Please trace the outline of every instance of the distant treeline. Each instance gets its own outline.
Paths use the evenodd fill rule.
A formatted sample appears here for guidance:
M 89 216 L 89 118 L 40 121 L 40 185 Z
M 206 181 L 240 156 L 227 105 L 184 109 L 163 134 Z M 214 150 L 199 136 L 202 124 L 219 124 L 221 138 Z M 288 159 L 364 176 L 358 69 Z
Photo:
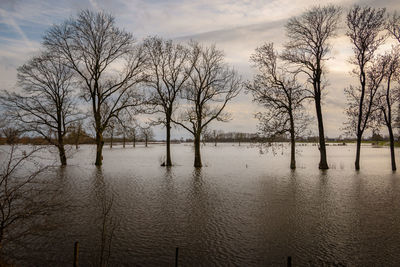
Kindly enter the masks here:
M 257 133 L 227 132 L 218 131 L 216 136 L 210 133 L 203 136 L 202 141 L 204 143 L 255 143 L 278 142 L 290 142 L 290 137 L 283 135 L 275 137 L 270 140 Z M 0 145 L 3 145 L 11 143 L 39 145 L 49 145 L 52 144 L 45 139 L 37 136 L 31 137 L 28 136 L 14 137 L 7 136 L 4 132 L 0 136 Z M 134 139 L 130 138 L 125 138 L 121 136 L 109 137 L 104 138 L 105 143 L 110 143 L 111 141 L 115 143 L 132 142 L 145 142 L 145 137 L 140 135 Z M 95 138 L 84 132 L 82 132 L 79 137 L 78 145 L 81 144 L 95 144 Z M 383 136 L 378 133 L 374 133 L 371 137 L 363 138 L 363 141 L 367 141 L 369 142 L 373 141 L 377 142 L 382 141 L 389 141 L 389 136 Z M 341 137 L 332 138 L 326 137 L 327 142 L 355 142 L 357 138 L 345 138 Z M 320 137 L 316 136 L 309 136 L 307 137 L 299 137 L 297 141 L 302 142 L 317 143 Z M 72 145 L 76 145 L 76 137 L 74 132 L 65 137 L 65 144 Z M 192 143 L 194 139 L 188 138 L 182 138 L 178 139 L 171 139 L 171 143 Z M 166 140 L 160 140 L 152 138 L 148 142 L 166 142 Z

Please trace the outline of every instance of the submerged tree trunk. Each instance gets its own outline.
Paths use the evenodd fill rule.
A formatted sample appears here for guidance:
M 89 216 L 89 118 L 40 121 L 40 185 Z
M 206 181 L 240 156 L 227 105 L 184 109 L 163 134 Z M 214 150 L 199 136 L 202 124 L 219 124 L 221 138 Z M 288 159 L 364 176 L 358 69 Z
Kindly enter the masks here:
M 324 132 L 323 120 L 322 116 L 321 103 L 321 96 L 317 94 L 315 97 L 315 102 L 317 118 L 318 122 L 319 136 L 319 144 L 320 156 L 319 169 L 329 169 L 327 162 L 326 148 Z
M 361 141 L 361 135 L 357 135 L 357 141 L 356 152 L 355 169 L 358 170 L 360 169 L 360 157 Z
M 67 165 L 67 161 L 64 145 L 62 140 L 60 141 L 59 142 L 58 146 L 60 161 L 62 166 L 63 166 Z
M 113 146 L 113 129 L 111 132 L 110 146 L 111 149 Z
M 391 160 L 392 170 L 395 171 L 396 171 L 397 168 L 396 167 L 395 155 L 394 142 L 394 136 L 392 128 L 390 124 L 389 123 L 388 128 L 390 140 L 390 144 Z
M 291 157 L 290 168 L 292 169 L 296 169 L 295 151 L 295 137 L 294 120 L 291 112 L 290 114 L 290 123 L 291 127 L 290 131 L 291 145 Z
M 200 148 L 200 141 L 201 143 L 200 133 L 196 133 L 194 137 L 194 146 L 195 152 L 194 167 L 202 167 L 201 157 Z
M 97 166 L 101 166 L 102 164 L 102 158 L 103 160 L 102 151 L 104 143 L 103 137 L 101 132 L 97 132 L 96 135 L 96 158 L 95 165 Z
M 171 154 L 170 147 L 170 132 L 171 128 L 170 121 L 171 120 L 167 119 L 166 128 L 166 159 L 165 166 L 172 166 Z
M 80 131 L 79 129 L 76 135 L 75 146 L 77 150 L 79 147 L 79 141 L 80 135 Z
M 123 134 L 123 148 L 125 148 L 126 139 L 125 136 L 125 131 Z

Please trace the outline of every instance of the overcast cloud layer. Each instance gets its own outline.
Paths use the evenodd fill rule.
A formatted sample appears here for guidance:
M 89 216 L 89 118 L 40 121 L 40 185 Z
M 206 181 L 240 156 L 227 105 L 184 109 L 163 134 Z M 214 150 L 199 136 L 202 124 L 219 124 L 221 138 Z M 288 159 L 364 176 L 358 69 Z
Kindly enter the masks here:
M 144 1 L 138 0 L 118 0 L 114 1 L 100 0 L 55 0 L 51 1 L 35 0 L 0 0 L 0 73 L 1 89 L 15 89 L 16 75 L 16 68 L 24 63 L 30 57 L 39 51 L 42 36 L 49 27 L 75 15 L 80 9 L 105 10 L 114 14 L 118 25 L 136 36 L 138 40 L 150 35 L 157 35 L 182 41 L 193 39 L 207 43 L 215 43 L 217 47 L 224 50 L 228 61 L 240 72 L 245 79 L 250 79 L 252 75 L 249 59 L 255 48 L 266 42 L 274 42 L 280 49 L 286 40 L 284 26 L 288 18 L 298 15 L 313 5 L 315 0 L 290 0 L 276 1 L 248 0 L 244 1 L 222 0 L 207 1 L 173 0 L 169 1 L 155 0 Z M 347 63 L 352 53 L 350 42 L 344 35 L 345 28 L 343 24 L 339 34 L 333 41 L 332 58 L 328 65 L 328 85 L 323 107 L 326 135 L 333 138 L 342 134 L 341 128 L 345 119 L 344 113 L 345 101 L 343 89 L 354 81 L 350 74 L 352 66 Z M 257 123 L 252 114 L 260 109 L 252 103 L 250 96 L 243 93 L 227 107 L 234 117 L 230 123 L 215 124 L 214 128 L 230 131 L 255 132 Z M 400 0 L 370 1 L 327 1 L 321 0 L 320 5 L 331 3 L 343 6 L 345 12 L 355 3 L 377 7 L 386 7 L 389 11 L 400 10 Z M 164 132 L 160 128 L 155 133 L 158 139 L 164 138 Z M 188 136 L 181 130 L 176 130 L 173 137 Z M 315 115 L 312 105 L 309 110 L 311 115 Z

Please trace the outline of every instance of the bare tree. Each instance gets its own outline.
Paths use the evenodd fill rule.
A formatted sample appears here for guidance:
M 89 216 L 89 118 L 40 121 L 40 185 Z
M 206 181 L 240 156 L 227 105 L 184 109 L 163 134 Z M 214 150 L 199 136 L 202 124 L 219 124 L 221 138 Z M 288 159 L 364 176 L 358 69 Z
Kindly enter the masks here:
M 72 76 L 73 72 L 65 66 L 60 58 L 48 53 L 44 53 L 39 56 L 33 58 L 26 64 L 18 68 L 18 85 L 22 90 L 22 94 L 5 91 L 1 97 L 1 102 L 8 110 L 8 115 L 17 122 L 24 131 L 37 133 L 48 142 L 58 148 L 61 165 L 67 165 L 67 159 L 64 144 L 64 138 L 70 125 L 79 119 L 79 111 L 76 109 Z
M 163 113 L 163 117 L 158 119 L 158 123 L 162 123 L 166 129 L 166 159 L 165 166 L 172 166 L 170 143 L 171 133 L 171 119 L 179 98 L 179 94 L 184 86 L 189 76 L 186 70 L 187 68 L 188 50 L 182 45 L 173 43 L 172 40 L 166 40 L 156 37 L 152 37 L 144 40 L 144 46 L 148 56 L 148 64 L 149 78 L 147 84 L 154 92 L 152 99 L 153 99 L 153 104 L 160 108 L 156 111 Z
M 138 128 L 136 124 L 132 124 L 126 128 L 127 132 L 127 135 L 129 139 L 131 139 L 133 147 L 136 147 L 136 141 L 138 134 Z
M 113 146 L 114 134 L 117 123 L 115 119 L 111 119 L 108 124 L 106 130 L 105 128 L 105 133 L 109 139 L 110 141 L 110 150 Z
M 21 135 L 21 130 L 13 127 L 6 127 L 1 130 L 1 132 L 4 136 L 6 140 L 6 144 L 10 145 L 15 144 L 16 144 L 18 140 L 20 135 Z
M 395 11 L 389 18 L 387 24 L 386 23 L 386 28 L 389 32 L 392 37 L 396 39 L 399 43 L 400 45 L 400 14 Z M 395 124 L 399 131 L 400 129 L 400 111 L 397 115 L 397 118 L 395 118 L 396 124 Z M 400 103 L 397 105 L 399 105 L 398 109 L 400 110 Z
M 194 163 L 195 167 L 202 167 L 200 149 L 200 145 L 202 132 L 213 120 L 222 121 L 227 121 L 230 119 L 229 114 L 223 112 L 228 102 L 238 95 L 241 89 L 241 80 L 237 73 L 224 62 L 224 54 L 214 46 L 206 47 L 192 41 L 189 46 L 189 66 L 187 71 L 189 75 L 188 82 L 183 93 L 183 98 L 187 100 L 188 106 L 181 112 L 179 120 L 174 118 L 172 121 L 181 126 L 191 133 L 194 137 L 195 158 Z
M 354 56 L 350 61 L 358 67 L 352 71 L 359 79 L 360 85 L 356 87 L 351 86 L 346 91 L 349 101 L 347 112 L 350 121 L 350 125 L 355 131 L 357 142 L 355 165 L 356 170 L 360 170 L 360 153 L 362 136 L 368 125 L 372 112 L 372 108 L 375 95 L 382 77 L 377 77 L 376 73 L 370 73 L 369 78 L 367 74 L 368 67 L 374 59 L 374 55 L 379 46 L 384 42 L 385 36 L 381 34 L 385 26 L 385 9 L 376 9 L 369 7 L 361 7 L 356 5 L 347 13 L 347 23 L 348 29 L 346 34 L 350 39 L 353 45 Z
M 260 121 L 259 128 L 263 136 L 270 141 L 276 137 L 288 133 L 291 141 L 291 156 L 290 169 L 296 169 L 295 152 L 295 140 L 297 135 L 305 128 L 307 120 L 304 110 L 303 102 L 306 98 L 310 97 L 296 78 L 297 74 L 291 74 L 285 67 L 277 62 L 278 54 L 275 50 L 272 43 L 267 43 L 256 49 L 255 53 L 251 56 L 251 60 L 258 70 L 258 74 L 254 78 L 254 82 L 247 82 L 247 90 L 253 94 L 253 100 L 264 107 L 267 111 L 257 113 L 256 116 Z
M 143 102 L 143 95 L 135 85 L 144 80 L 143 69 L 145 62 L 145 54 L 140 46 L 134 46 L 134 40 L 131 34 L 119 29 L 115 24 L 114 16 L 101 12 L 95 13 L 85 10 L 78 14 L 78 18 L 67 20 L 63 24 L 53 26 L 44 37 L 44 45 L 49 49 L 57 53 L 67 62 L 67 66 L 74 70 L 82 82 L 83 94 L 85 100 L 91 103 L 96 136 L 96 165 L 102 165 L 103 132 L 107 127 L 110 120 L 114 117 L 118 117 L 119 112 L 127 108 L 138 110 Z
M 152 126 L 142 126 L 144 127 L 140 127 L 141 135 L 141 136 L 145 143 L 145 147 L 148 147 L 148 141 L 150 141 L 153 137 L 154 139 L 154 133 L 151 127 Z
M 82 119 L 78 119 L 76 122 L 72 123 L 69 130 L 70 134 L 70 137 L 72 137 L 73 145 L 74 143 L 76 150 L 77 148 L 78 150 L 81 139 L 85 133 L 83 128 L 84 120 Z
M 400 76 L 400 54 L 399 47 L 395 47 L 397 48 L 392 48 L 391 52 L 381 56 L 377 62 L 381 67 L 385 68 L 384 73 L 384 82 L 386 82 L 385 86 L 379 88 L 377 93 L 376 100 L 374 104 L 380 111 L 383 124 L 387 127 L 389 135 L 391 155 L 391 160 L 392 170 L 396 171 L 396 166 L 394 144 L 394 140 L 393 125 L 395 118 L 395 114 L 399 112 L 399 111 L 396 107 L 398 108 L 400 93 L 400 88 L 398 83 Z M 397 81 L 397 85 L 395 88 L 393 84 Z
M 323 80 L 326 70 L 325 62 L 328 60 L 328 55 L 330 51 L 330 39 L 336 35 L 337 26 L 341 13 L 341 8 L 331 5 L 323 7 L 314 7 L 305 12 L 299 17 L 291 18 L 286 25 L 286 31 L 289 41 L 285 46 L 285 50 L 281 57 L 284 59 L 298 66 L 301 72 L 305 74 L 309 83 L 313 87 L 309 92 L 314 99 L 318 124 L 320 157 L 319 169 L 328 169 L 323 121 L 321 104 L 323 91 L 325 87 Z

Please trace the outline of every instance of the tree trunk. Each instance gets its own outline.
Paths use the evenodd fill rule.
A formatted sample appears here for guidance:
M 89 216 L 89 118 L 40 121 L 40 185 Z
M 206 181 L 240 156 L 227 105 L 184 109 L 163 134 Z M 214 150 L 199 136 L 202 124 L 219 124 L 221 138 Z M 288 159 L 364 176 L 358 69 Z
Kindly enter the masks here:
M 321 106 L 321 102 L 320 95 L 317 94 L 315 97 L 315 102 L 317 118 L 318 122 L 319 136 L 319 144 L 320 156 L 319 169 L 329 169 L 327 162 L 326 148 L 325 141 L 324 130 L 322 114 Z
M 388 125 L 389 134 L 390 140 L 390 144 L 391 160 L 392 170 L 395 171 L 396 171 L 395 153 L 394 144 L 394 138 L 393 131 L 391 125 Z
M 137 146 L 136 145 L 136 137 L 134 135 L 133 140 L 133 147 Z
M 102 165 L 102 161 L 103 157 L 102 154 L 102 150 L 104 143 L 104 142 L 103 138 L 102 133 L 98 132 L 96 134 L 96 159 L 95 164 L 96 166 L 100 166 Z
M 200 146 L 200 142 L 201 140 L 200 135 L 198 132 L 194 137 L 194 144 L 195 152 L 194 167 L 202 167 L 201 159 Z
M 357 141 L 356 152 L 355 169 L 358 170 L 360 169 L 360 157 L 361 141 L 361 135 L 357 135 Z
M 123 133 L 123 148 L 125 148 L 126 138 L 125 137 L 125 133 Z
M 148 147 L 148 138 L 146 134 L 145 139 L 145 147 Z
M 166 128 L 166 159 L 165 166 L 172 166 L 171 154 L 170 147 L 170 133 L 171 127 L 169 119 L 167 119 Z
M 110 147 L 111 149 L 113 146 L 113 129 L 111 133 Z
M 295 136 L 294 121 L 293 116 L 290 116 L 290 121 L 291 127 L 290 131 L 291 143 L 291 157 L 290 168 L 292 169 L 296 169 L 295 151 Z
M 60 161 L 62 166 L 68 165 L 67 164 L 67 160 L 65 152 L 65 150 L 64 146 L 63 141 L 59 141 L 59 145 L 58 145 Z

